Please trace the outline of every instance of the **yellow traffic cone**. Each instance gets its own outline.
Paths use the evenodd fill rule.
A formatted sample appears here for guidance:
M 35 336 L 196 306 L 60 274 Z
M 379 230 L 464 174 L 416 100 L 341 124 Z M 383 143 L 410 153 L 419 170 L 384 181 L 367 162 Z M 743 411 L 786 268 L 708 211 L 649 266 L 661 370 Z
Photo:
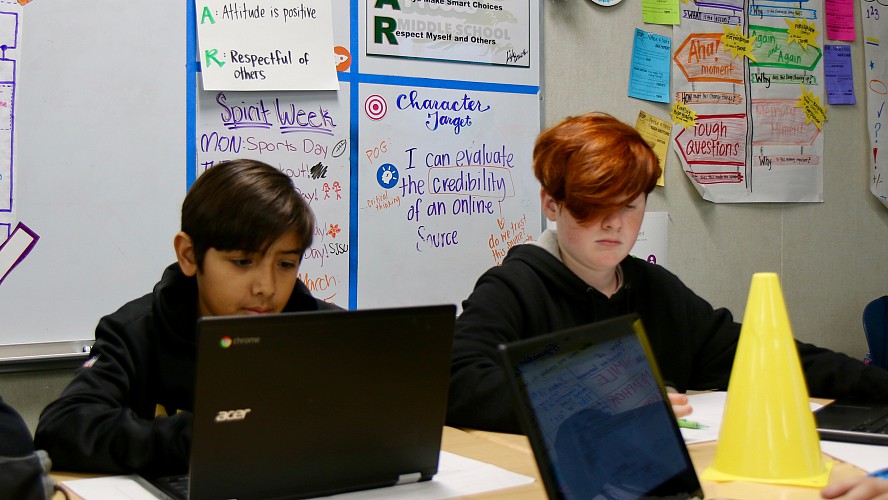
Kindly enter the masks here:
M 756 273 L 753 277 L 731 375 L 715 457 L 712 464 L 703 472 L 702 479 L 714 481 L 747 481 L 816 487 L 827 485 L 832 463 L 823 459 L 807 389 L 793 337 L 778 277 L 775 273 Z

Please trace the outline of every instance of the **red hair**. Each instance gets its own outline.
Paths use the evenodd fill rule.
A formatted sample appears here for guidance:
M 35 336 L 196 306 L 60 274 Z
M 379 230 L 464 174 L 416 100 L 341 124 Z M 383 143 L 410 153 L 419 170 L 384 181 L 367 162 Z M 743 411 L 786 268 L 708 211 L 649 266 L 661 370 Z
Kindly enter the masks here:
M 657 156 L 638 132 L 632 127 L 605 113 L 596 112 L 568 118 L 540 134 L 536 141 L 533 153 L 533 164 L 534 172 L 544 191 L 563 207 L 580 223 L 589 223 L 622 208 L 643 193 L 647 195 L 653 190 L 661 173 Z

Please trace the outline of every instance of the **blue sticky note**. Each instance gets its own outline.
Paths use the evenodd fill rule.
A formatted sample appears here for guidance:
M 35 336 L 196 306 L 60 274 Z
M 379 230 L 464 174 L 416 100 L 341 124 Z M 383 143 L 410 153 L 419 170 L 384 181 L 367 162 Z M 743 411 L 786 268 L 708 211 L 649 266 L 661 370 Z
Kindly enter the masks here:
M 641 30 L 636 28 L 633 46 L 628 96 L 631 97 L 655 102 L 670 103 L 670 70 L 671 38 Z

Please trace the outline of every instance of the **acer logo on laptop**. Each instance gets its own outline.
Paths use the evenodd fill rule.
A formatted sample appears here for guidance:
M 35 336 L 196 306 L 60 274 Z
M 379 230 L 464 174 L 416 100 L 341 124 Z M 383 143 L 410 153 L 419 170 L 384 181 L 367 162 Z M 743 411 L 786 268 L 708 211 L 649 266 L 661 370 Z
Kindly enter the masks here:
M 228 422 L 243 421 L 246 417 L 251 411 L 248 407 L 247 409 L 225 410 L 218 412 L 215 418 L 215 422 L 219 423 Z

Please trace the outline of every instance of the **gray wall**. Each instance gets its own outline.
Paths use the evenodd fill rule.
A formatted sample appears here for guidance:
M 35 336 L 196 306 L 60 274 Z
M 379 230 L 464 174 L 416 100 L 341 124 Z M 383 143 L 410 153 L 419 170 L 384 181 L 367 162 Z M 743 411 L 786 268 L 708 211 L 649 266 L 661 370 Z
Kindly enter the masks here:
M 71 379 L 74 369 L 52 369 L 54 370 L 31 371 L 7 373 L 0 374 L 0 396 L 4 401 L 12 406 L 22 415 L 32 432 L 35 430 L 39 415 L 43 408 L 57 397 Z
M 867 351 L 861 324 L 861 312 L 869 300 L 888 293 L 888 274 L 881 264 L 888 260 L 888 210 L 870 194 L 867 181 L 869 173 L 862 44 L 859 38 L 851 44 L 857 106 L 827 106 L 828 118 L 824 125 L 824 203 L 801 204 L 715 204 L 702 200 L 682 171 L 674 152 L 670 150 L 666 168 L 665 188 L 657 188 L 649 198 L 647 210 L 670 212 L 668 267 L 692 289 L 714 305 L 728 307 L 738 320 L 742 320 L 752 275 L 757 272 L 778 272 L 794 335 L 799 339 L 862 358 Z M 626 0 L 612 7 L 601 7 L 588 0 L 546 0 L 543 11 L 544 126 L 553 125 L 565 117 L 588 111 L 606 111 L 634 126 L 639 109 L 668 120 L 670 106 L 627 97 L 630 58 L 635 27 L 663 35 L 671 36 L 671 27 L 642 24 L 640 0 Z
M 824 126 L 825 141 L 824 203 L 810 204 L 713 204 L 700 198 L 671 155 L 667 164 L 666 187 L 656 189 L 649 199 L 648 210 L 670 212 L 669 266 L 687 285 L 715 305 L 728 307 L 738 319 L 742 317 L 752 273 L 766 271 L 779 273 L 794 333 L 800 339 L 862 357 L 867 350 L 861 327 L 861 310 L 870 299 L 888 292 L 888 281 L 882 262 L 888 260 L 888 211 L 869 192 L 865 106 L 861 101 L 855 106 L 828 106 L 828 120 Z M 627 0 L 606 9 L 586 0 L 546 0 L 543 7 L 544 125 L 552 125 L 566 116 L 587 111 L 607 111 L 633 125 L 639 109 L 667 119 L 669 107 L 626 97 L 633 32 L 635 27 L 669 36 L 671 28 L 641 24 L 641 1 Z M 71 370 L 0 374 L 0 395 L 19 409 L 33 429 L 40 410 L 60 392 L 71 376 Z M 855 86 L 859 102 L 863 97 L 863 49 L 859 39 L 852 44 Z

